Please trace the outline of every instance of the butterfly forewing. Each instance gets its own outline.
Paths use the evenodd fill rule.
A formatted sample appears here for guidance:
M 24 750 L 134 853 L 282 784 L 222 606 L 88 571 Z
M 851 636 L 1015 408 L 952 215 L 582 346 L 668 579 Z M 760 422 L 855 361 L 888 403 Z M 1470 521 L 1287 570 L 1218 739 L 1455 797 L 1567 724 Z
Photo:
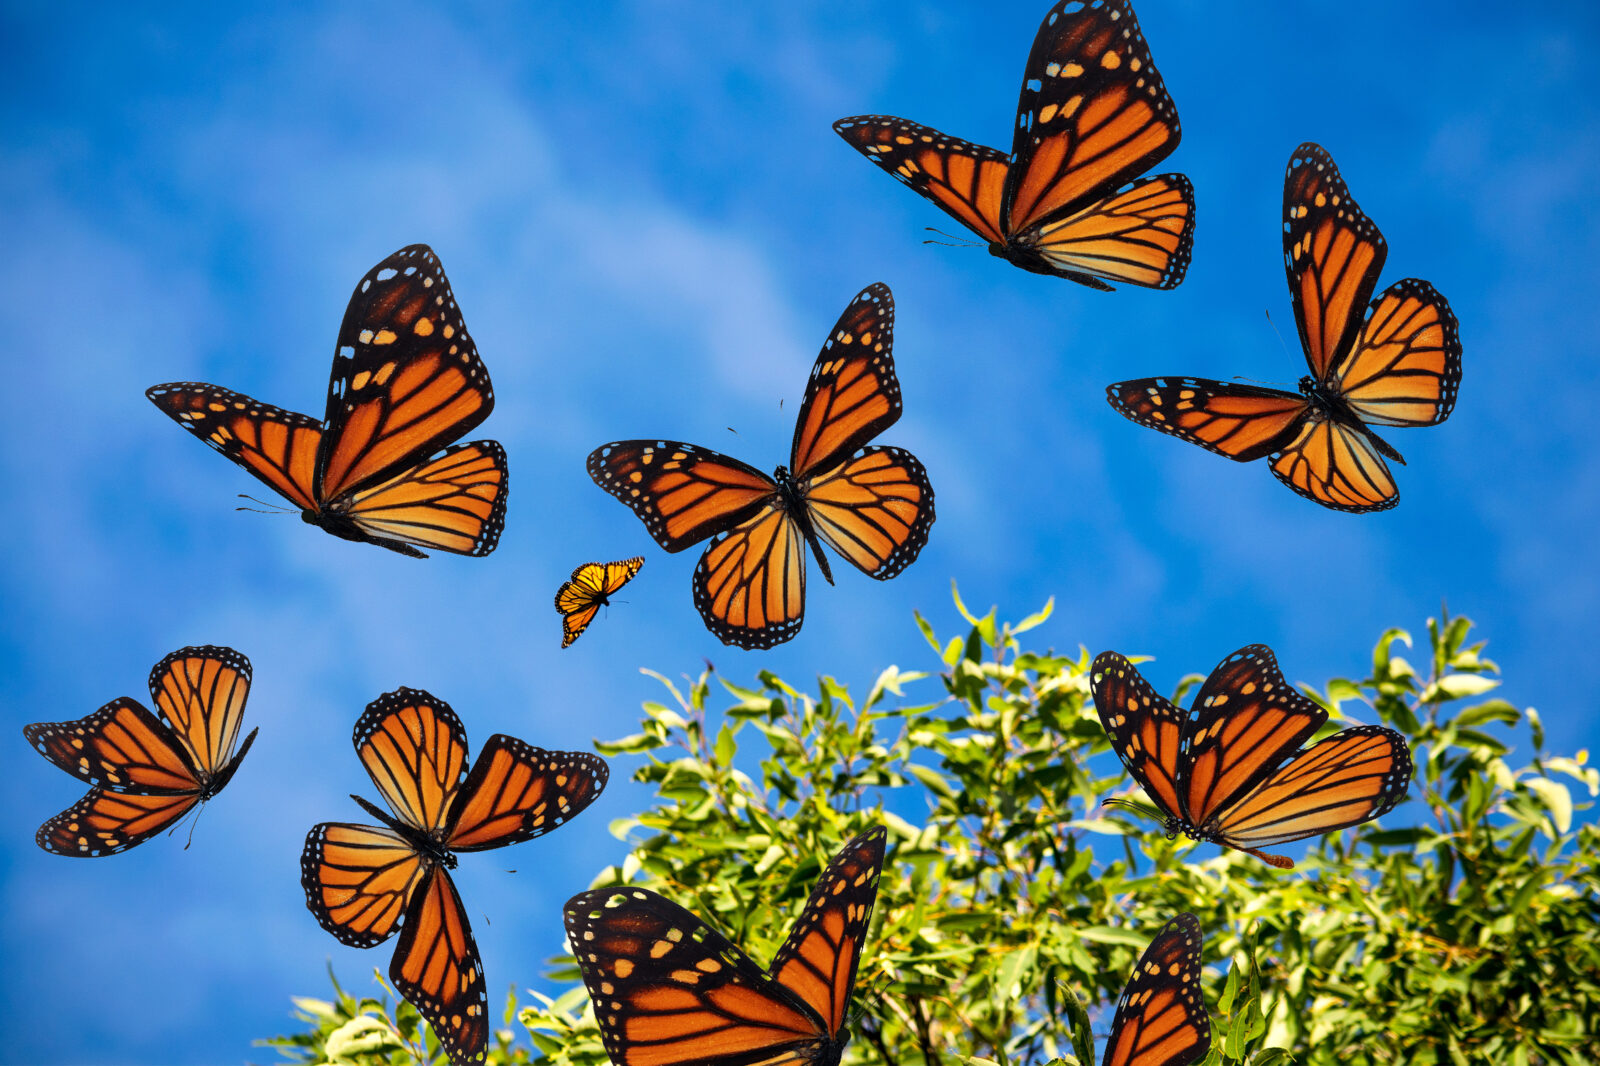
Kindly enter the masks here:
M 308 416 L 274 407 L 219 386 L 194 382 L 180 382 L 152 386 L 145 395 L 162 411 L 223 455 L 227 456 L 299 508 L 316 511 L 319 507 L 315 477 L 317 452 L 322 439 L 322 425 Z
M 1197 917 L 1184 912 L 1163 927 L 1138 961 L 1118 1003 L 1101 1066 L 1187 1066 L 1204 1058 L 1210 1049 L 1210 1025 L 1202 990 L 1202 935 Z
M 1000 221 L 1001 202 L 1008 169 L 1008 156 L 1004 152 L 948 136 L 935 129 L 893 116 L 861 115 L 835 121 L 834 129 L 846 142 L 909 187 L 922 195 L 989 242 L 1005 243 Z
M 179 743 L 171 728 L 134 700 L 123 697 L 108 704 L 86 718 L 70 722 L 29 724 L 22 730 L 29 743 L 60 768 L 89 783 L 149 795 L 197 792 L 201 786 L 190 755 Z
M 353 737 L 358 756 L 387 803 L 407 826 L 425 833 L 443 832 L 452 802 L 467 773 L 468 744 L 464 726 L 449 705 L 426 692 L 402 687 L 371 702 L 356 724 Z
M 367 272 L 352 296 L 339 333 L 325 420 L 325 434 L 317 458 L 318 498 L 326 501 L 388 477 L 476 427 L 492 410 L 494 398 L 487 373 L 468 334 L 440 262 L 426 245 L 411 245 L 393 254 Z
M 242 726 L 243 714 L 252 679 L 251 665 L 246 657 L 229 647 L 186 647 L 166 657 L 152 669 L 148 684 L 157 709 L 170 721 L 203 777 L 208 780 L 222 772 L 229 763 Z
M 461 900 L 446 869 L 435 865 L 412 897 L 388 973 L 397 990 L 423 1014 L 455 1066 L 484 1061 L 488 1035 L 486 984 L 477 948 Z
M 302 883 L 308 907 L 321 925 L 343 943 L 358 947 L 372 947 L 392 935 L 426 867 L 413 845 L 393 829 L 348 823 L 321 823 L 308 833 L 301 860 Z
M 1257 788 L 1214 816 L 1215 829 L 1240 846 L 1270 846 L 1330 832 L 1377 818 L 1392 808 L 1407 792 L 1413 765 L 1406 740 L 1394 730 L 1376 726 L 1361 726 L 1342 731 L 1301 752 L 1275 771 Z
M 916 559 L 927 539 L 935 517 L 933 491 L 922 464 L 906 450 L 879 446 L 867 448 L 836 467 L 815 476 L 801 485 L 811 522 L 818 536 L 870 577 L 882 580 L 893 578 Z
M 1308 142 L 1299 146 L 1292 155 L 1285 177 L 1283 246 L 1286 270 L 1302 344 L 1314 376 L 1322 382 L 1351 345 L 1386 258 L 1386 244 L 1381 233 L 1353 199 L 1330 155 L 1319 145 Z
M 494 550 L 503 527 L 507 500 L 508 476 L 505 451 L 496 441 L 478 441 L 454 446 L 435 458 L 374 486 L 351 493 L 334 508 L 366 535 L 382 542 L 396 542 L 473 556 L 485 556 Z
M 1297 436 L 1288 442 L 1272 457 L 1270 468 L 1278 479 L 1297 493 L 1329 508 L 1357 513 L 1385 510 L 1394 507 L 1400 497 L 1393 476 L 1372 437 L 1358 428 L 1317 415 L 1306 417 Z
M 1259 785 L 1327 721 L 1327 712 L 1294 689 L 1283 677 L 1270 649 L 1260 644 L 1244 647 L 1225 658 L 1210 674 L 1196 697 L 1187 722 L 1179 773 L 1185 810 L 1195 825 L 1204 828 L 1213 814 Z
M 1141 425 L 1182 439 L 1238 461 L 1249 461 L 1276 452 L 1296 431 L 1308 408 L 1304 396 L 1271 389 L 1198 378 L 1146 378 L 1115 383 L 1107 387 L 1107 400 L 1121 415 Z
M 893 359 L 894 304 L 890 289 L 879 282 L 860 292 L 840 316 L 814 364 L 796 422 L 789 469 L 798 480 L 829 467 L 897 421 L 903 409 Z
M 1372 424 L 1403 426 L 1428 426 L 1443 422 L 1453 410 L 1461 374 L 1461 346 L 1456 318 L 1444 298 L 1426 281 L 1409 277 L 1391 286 L 1373 303 L 1348 357 L 1337 366 L 1332 379 L 1344 399 L 1363 421 Z
M 70 857 L 97 857 L 125 851 L 160 833 L 179 820 L 200 801 L 200 792 L 149 795 L 115 792 L 97 787 L 91 789 L 77 804 L 45 822 L 36 832 L 36 844 L 45 851 Z
M 604 760 L 590 753 L 543 750 L 502 733 L 490 737 L 460 790 L 448 820 L 449 829 L 448 846 L 455 851 L 487 850 L 529 840 L 547 833 L 583 811 L 604 789 L 610 772 Z
M 791 932 L 768 969 L 776 980 L 800 997 L 824 1021 L 825 1031 L 837 1038 L 848 1023 L 848 1008 L 878 889 L 878 882 L 885 856 L 886 832 L 879 826 L 854 837 L 828 865 Z
M 1090 668 L 1090 686 L 1096 710 L 1116 752 L 1130 773 L 1169 819 L 1180 820 L 1186 817 L 1178 775 L 1186 715 L 1181 710 L 1157 693 L 1125 657 L 1110 650 L 1097 656 Z
M 798 524 L 775 496 L 764 508 L 740 526 L 712 541 L 702 556 L 693 577 L 693 601 L 708 629 L 725 643 L 749 649 L 767 648 L 791 639 L 802 627 L 805 597 L 805 540 Z
M 1177 146 L 1181 135 L 1176 109 L 1154 65 L 1131 6 L 1123 0 L 1062 0 L 1044 17 L 1025 67 L 1001 216 L 1008 234 L 1017 234 L 1060 213 L 1073 213 L 1159 162 Z
M 678 552 L 705 538 L 736 527 L 774 498 L 778 489 L 773 480 L 746 463 L 682 442 L 633 440 L 602 445 L 589 455 L 586 468 L 594 482 L 631 508 L 660 546 L 670 552 Z

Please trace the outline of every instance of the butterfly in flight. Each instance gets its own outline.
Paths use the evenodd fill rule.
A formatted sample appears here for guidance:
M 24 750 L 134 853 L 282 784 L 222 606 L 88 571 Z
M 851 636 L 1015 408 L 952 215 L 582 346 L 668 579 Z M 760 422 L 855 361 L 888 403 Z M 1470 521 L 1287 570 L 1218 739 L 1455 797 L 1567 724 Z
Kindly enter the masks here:
M 53 763 L 93 786 L 80 802 L 45 822 L 36 833 L 36 843 L 45 851 L 66 856 L 95 857 L 123 852 L 156 835 L 220 792 L 229 783 L 259 731 L 253 729 L 235 753 L 252 676 L 249 660 L 229 647 L 185 647 L 165 657 L 151 670 L 149 688 L 160 719 L 131 697 L 116 699 L 86 718 L 70 722 L 29 724 L 22 729 L 28 742 Z
M 1272 473 L 1297 493 L 1332 509 L 1357 513 L 1389 509 L 1398 502 L 1398 491 L 1384 457 L 1404 463 L 1399 453 L 1373 431 L 1372 425 L 1417 427 L 1441 424 L 1453 410 L 1461 375 L 1461 347 L 1456 320 L 1446 300 L 1426 281 L 1409 277 L 1395 283 L 1368 305 L 1386 256 L 1385 239 L 1352 198 L 1331 157 L 1321 146 L 1306 142 L 1292 154 L 1285 181 L 1283 243 L 1287 276 L 1301 342 L 1311 373 L 1300 380 L 1299 393 L 1199 378 L 1148 378 L 1114 383 L 1106 389 L 1110 405 L 1130 420 L 1242 462 L 1270 456 Z
M 1210 1024 L 1201 986 L 1201 931 L 1197 917 L 1184 912 L 1165 925 L 1140 958 L 1118 1002 L 1101 1066 L 1188 1066 L 1203 1059 L 1211 1048 Z
M 395 817 L 359 796 L 351 796 L 380 826 L 323 822 L 309 832 L 300 861 L 307 906 L 324 929 L 348 946 L 371 947 L 391 937 L 398 924 L 402 930 L 388 973 L 396 988 L 429 1023 L 454 1064 L 483 1062 L 489 1033 L 485 979 L 467 915 L 448 871 L 457 865 L 456 853 L 493 849 L 539 837 L 580 813 L 602 792 L 608 778 L 608 764 L 592 754 L 543 750 L 502 734 L 493 735 L 469 771 L 466 730 L 449 705 L 423 691 L 402 687 L 371 702 L 355 726 L 354 741 L 358 756 Z
M 886 833 L 880 826 L 854 837 L 829 863 L 787 939 L 765 971 L 728 939 L 687 910 L 648 890 L 624 886 L 588 891 L 571 898 L 565 906 L 566 930 L 594 1006 L 606 1051 L 616 1066 L 837 1066 L 849 1037 L 849 1005 L 885 856 Z
M 608 605 L 610 596 L 618 591 L 638 573 L 644 562 L 642 556 L 608 563 L 588 562 L 575 568 L 569 580 L 561 585 L 554 598 L 555 609 L 562 615 L 563 635 L 562 648 L 568 647 L 586 630 L 601 606 Z
M 1195 207 L 1190 179 L 1174 172 L 1130 182 L 1169 155 L 1182 137 L 1177 114 L 1127 0 L 1061 0 L 1043 18 L 1025 67 L 1011 154 L 961 140 L 902 118 L 880 115 L 855 116 L 838 120 L 833 127 L 847 143 L 988 242 L 989 252 L 1031 272 L 1063 277 L 1099 290 L 1112 291 L 1111 281 L 1167 290 L 1182 282 L 1192 247 Z
M 421 547 L 480 557 L 494 551 L 503 525 L 507 491 L 507 459 L 500 443 L 485 440 L 455 445 L 433 454 L 480 424 L 492 410 L 494 398 L 488 374 L 465 327 L 443 268 L 431 249 L 421 244 L 405 247 L 372 268 L 355 289 L 340 328 L 324 420 L 277 408 L 219 386 L 190 382 L 157 385 L 146 391 L 155 406 L 301 509 L 302 520 L 345 540 L 375 544 L 411 557 L 426 557 Z
M 1293 860 L 1257 850 L 1353 826 L 1381 816 L 1406 795 L 1413 766 L 1403 735 L 1382 726 L 1358 726 L 1339 732 L 1302 751 L 1299 746 L 1326 724 L 1327 712 L 1285 682 L 1270 648 L 1252 644 L 1229 655 L 1209 675 L 1188 713 L 1161 697 L 1124 656 L 1108 650 L 1091 663 L 1090 687 L 1099 718 L 1127 770 L 1161 811 L 1168 840 L 1180 833 L 1248 853 L 1280 869 L 1293 868 Z
M 745 648 L 767 648 L 795 637 L 803 622 L 805 586 L 804 549 L 808 543 L 826 581 L 834 581 L 820 542 L 826 542 L 869 577 L 890 580 L 918 557 L 934 520 L 934 494 L 922 464 L 906 450 L 885 446 L 861 447 L 899 419 L 903 408 L 892 357 L 893 302 L 889 287 L 876 283 L 859 294 L 840 317 L 814 364 L 795 427 L 789 466 L 779 466 L 770 478 L 751 466 L 694 444 L 636 439 L 603 445 L 588 456 L 587 469 L 594 482 L 630 507 L 665 551 L 679 552 L 708 537 L 715 537 L 701 558 L 693 579 L 694 602 L 709 630 L 725 643 Z

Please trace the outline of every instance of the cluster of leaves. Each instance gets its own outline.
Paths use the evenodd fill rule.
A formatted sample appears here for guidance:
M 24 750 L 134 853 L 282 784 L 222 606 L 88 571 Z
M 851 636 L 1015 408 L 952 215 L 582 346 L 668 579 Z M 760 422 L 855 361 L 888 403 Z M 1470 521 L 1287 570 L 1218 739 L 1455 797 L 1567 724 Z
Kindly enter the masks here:
M 1305 690 L 1331 712 L 1325 734 L 1342 727 L 1346 704 L 1407 734 L 1417 762 L 1412 798 L 1382 821 L 1318 840 L 1288 873 L 1277 873 L 1247 855 L 1162 837 L 1157 826 L 1100 804 L 1134 789 L 1109 747 L 1087 694 L 1088 655 L 1025 652 L 1017 637 L 1047 619 L 1050 608 L 1014 626 L 970 614 L 957 598 L 968 632 L 943 642 L 920 616 L 918 622 L 941 663 L 936 698 L 916 704 L 906 694 L 930 689 L 933 675 L 886 669 L 862 700 L 826 676 L 811 696 L 764 672 L 752 689 L 704 674 L 682 688 L 661 677 L 672 704 L 646 704 L 641 733 L 599 746 L 608 756 L 645 757 L 634 777 L 654 785 L 660 800 L 646 813 L 612 827 L 633 849 L 594 884 L 636 883 L 663 893 L 719 927 L 758 961 L 775 952 L 830 854 L 870 823 L 886 823 L 892 836 L 872 937 L 858 980 L 859 1017 L 846 1062 L 1092 1063 L 1090 1016 L 1103 1027 L 1138 955 L 1169 917 L 1191 910 L 1205 931 L 1214 1046 L 1208 1063 L 1382 1064 L 1587 1063 L 1600 1033 L 1600 829 L 1573 817 L 1600 788 L 1600 773 L 1578 758 L 1546 756 L 1538 714 L 1490 696 L 1497 672 L 1460 618 L 1429 622 L 1430 659 L 1424 676 L 1395 650 L 1411 637 L 1392 629 L 1377 642 L 1371 677 Z M 305 1061 L 366 1064 L 430 1061 L 405 1014 L 341 995 L 338 1005 L 297 1001 L 317 1030 L 273 1042 Z M 574 986 L 554 1000 L 535 993 L 516 1015 L 533 1048 L 511 1047 L 510 1013 L 490 1062 L 599 1066 L 607 1061 L 574 963 L 563 959 L 549 977 Z M 370 1054 L 334 1040 L 387 1028 L 395 1040 Z M 1526 736 L 1527 764 L 1513 769 L 1507 735 Z M 719 688 L 734 701 L 719 714 L 707 709 Z M 1184 678 L 1177 699 L 1200 679 Z

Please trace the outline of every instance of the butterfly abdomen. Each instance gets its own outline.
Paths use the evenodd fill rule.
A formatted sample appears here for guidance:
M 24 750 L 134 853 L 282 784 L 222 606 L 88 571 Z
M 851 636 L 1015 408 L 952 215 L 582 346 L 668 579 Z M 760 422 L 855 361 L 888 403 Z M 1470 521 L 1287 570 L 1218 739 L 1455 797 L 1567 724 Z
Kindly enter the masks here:
M 1316 417 L 1331 421 L 1360 433 L 1367 438 L 1380 453 L 1393 461 L 1406 465 L 1400 453 L 1379 436 L 1355 412 L 1341 393 L 1309 376 L 1303 376 L 1300 381 L 1300 390 L 1310 401 Z
M 797 524 L 816 558 L 820 571 L 830 585 L 834 584 L 830 568 L 811 520 L 807 505 L 792 476 L 785 466 L 780 465 L 775 469 L 773 477 L 779 487 L 779 493 L 785 508 Z

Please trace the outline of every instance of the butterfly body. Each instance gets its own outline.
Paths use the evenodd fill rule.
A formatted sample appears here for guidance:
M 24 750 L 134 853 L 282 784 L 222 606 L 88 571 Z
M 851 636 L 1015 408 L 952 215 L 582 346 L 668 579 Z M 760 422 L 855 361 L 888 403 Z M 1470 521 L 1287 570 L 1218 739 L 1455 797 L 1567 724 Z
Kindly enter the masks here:
M 1300 746 L 1325 724 L 1328 713 L 1286 683 L 1269 648 L 1252 644 L 1228 656 L 1213 670 L 1187 713 L 1157 694 L 1127 659 L 1115 652 L 1102 652 L 1091 665 L 1090 684 L 1097 712 L 1118 756 L 1160 811 L 1168 840 L 1179 834 L 1251 854 L 1281 869 L 1295 865 L 1289 858 L 1265 853 L 1261 848 L 1320 835 L 1380 817 L 1406 796 L 1412 770 L 1410 751 L 1401 734 L 1380 726 L 1354 726 L 1300 751 Z
M 796 420 L 789 461 L 770 477 L 746 463 L 693 444 L 658 440 L 625 440 L 602 445 L 588 456 L 587 469 L 594 482 L 632 509 L 664 551 L 676 553 L 710 538 L 693 577 L 694 602 L 709 630 L 724 642 L 746 648 L 767 648 L 792 638 L 803 624 L 806 545 L 831 584 L 831 568 L 820 546 L 825 542 L 864 573 L 880 581 L 895 577 L 919 555 L 934 520 L 934 493 L 921 462 L 904 449 L 867 444 L 900 417 L 902 406 L 892 355 L 893 299 L 888 287 L 877 283 L 860 292 L 836 322 L 814 365 Z
M 1406 277 L 1372 298 L 1387 252 L 1383 236 L 1351 196 L 1330 155 L 1309 141 L 1293 152 L 1285 176 L 1283 244 L 1286 274 L 1309 373 L 1300 380 L 1300 394 L 1203 378 L 1144 378 L 1108 385 L 1107 402 L 1127 419 L 1241 462 L 1268 457 L 1273 475 L 1297 493 L 1329 508 L 1358 514 L 1395 507 L 1400 494 L 1384 458 L 1405 465 L 1400 453 L 1375 433 L 1373 426 L 1423 427 L 1443 423 L 1453 410 L 1461 377 L 1461 346 L 1457 321 L 1447 302 L 1428 281 Z
M 987 243 L 990 253 L 1032 273 L 1065 278 L 1105 292 L 1117 282 L 1167 290 L 1181 283 L 1194 241 L 1194 199 L 1191 184 L 1183 174 L 1162 174 L 1133 181 L 1176 149 L 1182 134 L 1177 115 L 1127 0 L 1060 0 L 1042 20 L 1024 69 L 1010 155 L 892 115 L 860 115 L 838 120 L 833 127 L 845 141 L 892 176 L 938 206 Z
M 373 544 L 410 557 L 425 557 L 421 547 L 480 557 L 494 551 L 504 520 L 508 480 L 504 449 L 488 439 L 445 447 L 481 423 L 493 409 L 493 391 L 438 259 L 426 245 L 413 245 L 394 253 L 368 271 L 353 293 L 339 332 L 324 418 L 320 421 L 205 382 L 174 382 L 151 387 L 146 395 L 165 414 L 277 492 L 301 511 L 302 520 L 344 540 Z

